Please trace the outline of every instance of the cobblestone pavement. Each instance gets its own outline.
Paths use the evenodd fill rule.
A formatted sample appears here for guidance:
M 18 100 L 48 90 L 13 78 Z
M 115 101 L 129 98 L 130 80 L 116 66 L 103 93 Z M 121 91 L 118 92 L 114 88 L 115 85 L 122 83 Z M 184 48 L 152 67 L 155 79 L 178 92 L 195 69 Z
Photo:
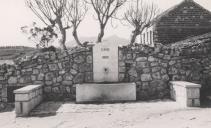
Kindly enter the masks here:
M 156 128 L 195 128 L 211 128 L 211 117 L 210 119 L 211 112 L 211 108 L 191 108 L 185 109 L 178 106 L 175 102 L 169 101 L 152 101 L 150 102 L 127 103 L 107 104 L 82 104 L 55 102 L 46 102 L 41 105 L 33 111 L 31 117 L 25 118 L 15 118 L 15 111 L 0 113 L 0 128 L 57 128 Z

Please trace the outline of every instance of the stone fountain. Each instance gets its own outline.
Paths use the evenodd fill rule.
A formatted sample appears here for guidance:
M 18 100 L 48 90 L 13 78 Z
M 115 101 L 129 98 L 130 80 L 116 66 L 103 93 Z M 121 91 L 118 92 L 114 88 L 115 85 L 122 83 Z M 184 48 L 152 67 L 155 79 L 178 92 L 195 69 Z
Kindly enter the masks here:
M 102 42 L 104 43 L 96 44 L 93 48 L 93 73 L 94 83 L 88 83 L 80 84 L 76 85 L 76 103 L 95 102 L 113 102 L 132 101 L 136 100 L 136 87 L 135 83 L 119 83 L 118 74 L 119 76 L 118 69 L 118 45 L 108 42 Z

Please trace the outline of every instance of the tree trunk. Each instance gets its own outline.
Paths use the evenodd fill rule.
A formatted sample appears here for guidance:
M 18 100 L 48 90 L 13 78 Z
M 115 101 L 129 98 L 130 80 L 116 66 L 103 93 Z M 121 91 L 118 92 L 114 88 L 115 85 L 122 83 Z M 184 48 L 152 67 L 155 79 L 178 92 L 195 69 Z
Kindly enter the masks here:
M 66 30 L 62 29 L 64 30 L 61 30 L 62 38 L 60 42 L 63 49 L 63 50 L 67 50 L 65 43 L 66 41 Z
M 74 29 L 72 34 L 76 42 L 79 46 L 83 46 L 79 40 L 78 36 L 77 31 L 78 30 Z
M 67 51 L 67 48 L 65 44 L 66 42 L 66 31 L 62 24 L 61 20 L 59 20 L 57 21 L 59 28 L 60 31 L 62 36 L 60 42 L 61 48 L 66 51 Z
M 135 43 L 136 39 L 139 34 L 139 30 L 134 30 L 130 41 L 130 45 L 133 45 Z
M 104 35 L 104 32 L 105 26 L 101 25 L 100 28 L 100 33 L 98 35 L 97 43 L 103 42 L 102 41 L 102 39 Z

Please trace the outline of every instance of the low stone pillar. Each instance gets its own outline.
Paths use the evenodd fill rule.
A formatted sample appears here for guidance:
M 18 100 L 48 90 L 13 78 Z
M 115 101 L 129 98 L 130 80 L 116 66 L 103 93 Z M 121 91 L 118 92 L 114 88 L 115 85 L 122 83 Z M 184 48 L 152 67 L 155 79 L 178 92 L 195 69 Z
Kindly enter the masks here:
M 24 116 L 28 116 L 28 115 L 33 108 L 40 104 L 43 98 L 43 93 L 42 86 L 40 85 L 30 85 L 16 90 L 14 91 L 15 95 L 15 107 L 16 115 L 17 117 Z
M 200 90 L 201 86 L 202 85 L 193 83 L 182 81 L 171 81 L 170 84 L 171 84 L 170 89 L 171 87 L 171 98 L 177 102 L 182 106 L 187 107 L 199 107 L 200 105 Z

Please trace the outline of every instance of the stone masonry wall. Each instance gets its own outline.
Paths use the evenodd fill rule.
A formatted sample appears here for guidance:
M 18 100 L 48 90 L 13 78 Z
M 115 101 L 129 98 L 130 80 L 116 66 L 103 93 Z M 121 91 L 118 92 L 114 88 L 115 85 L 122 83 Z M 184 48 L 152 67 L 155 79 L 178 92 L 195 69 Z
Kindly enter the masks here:
M 93 82 L 92 57 L 92 48 L 86 48 L 82 49 L 77 49 L 69 53 L 69 55 L 60 51 L 52 52 L 54 51 L 48 52 L 37 52 L 32 54 L 28 56 L 22 57 L 16 60 L 16 65 L 10 66 L 12 65 L 0 65 L 0 101 L 7 102 L 7 86 L 26 86 L 32 84 L 39 84 L 44 85 L 44 89 L 45 99 L 52 100 L 59 100 L 67 98 L 74 100 L 75 98 L 75 89 L 74 84 L 86 82 Z
M 171 47 L 163 46 L 159 44 L 154 48 L 150 48 L 146 46 L 137 46 L 132 48 L 124 47 L 119 49 L 119 80 L 122 82 L 136 82 L 137 88 L 137 98 L 140 100 L 145 100 L 161 98 L 169 98 L 169 81 L 176 81 L 180 80 L 192 82 L 199 83 L 203 85 L 202 90 L 211 89 L 211 60 L 210 47 L 210 43 L 205 43 L 202 45 L 197 45 L 198 47 L 191 46 L 187 47 L 188 45 L 183 46 L 179 46 L 175 48 Z
M 211 90 L 211 49 L 210 38 L 206 37 L 201 37 L 197 39 L 182 42 L 168 46 L 158 44 L 153 48 L 141 45 L 130 47 L 123 47 L 119 48 L 119 82 L 135 82 L 137 86 L 137 100 L 147 100 L 154 99 L 169 98 L 170 94 L 169 81 L 176 80 L 180 80 L 202 84 L 202 91 Z M 20 87 L 32 84 L 40 84 L 44 85 L 44 95 L 46 100 L 63 100 L 67 99 L 71 100 L 75 100 L 75 84 L 82 83 L 93 82 L 93 63 L 92 48 L 79 48 L 72 51 L 68 55 L 60 51 L 52 52 L 36 52 L 26 56 L 17 59 L 15 65 L 0 65 L 0 102 L 7 102 L 8 97 L 7 92 L 7 86 L 18 86 Z
M 0 102 L 7 102 L 7 94 L 8 78 L 12 75 L 13 75 L 16 69 L 17 68 L 13 65 L 10 65 L 4 64 L 0 66 Z

